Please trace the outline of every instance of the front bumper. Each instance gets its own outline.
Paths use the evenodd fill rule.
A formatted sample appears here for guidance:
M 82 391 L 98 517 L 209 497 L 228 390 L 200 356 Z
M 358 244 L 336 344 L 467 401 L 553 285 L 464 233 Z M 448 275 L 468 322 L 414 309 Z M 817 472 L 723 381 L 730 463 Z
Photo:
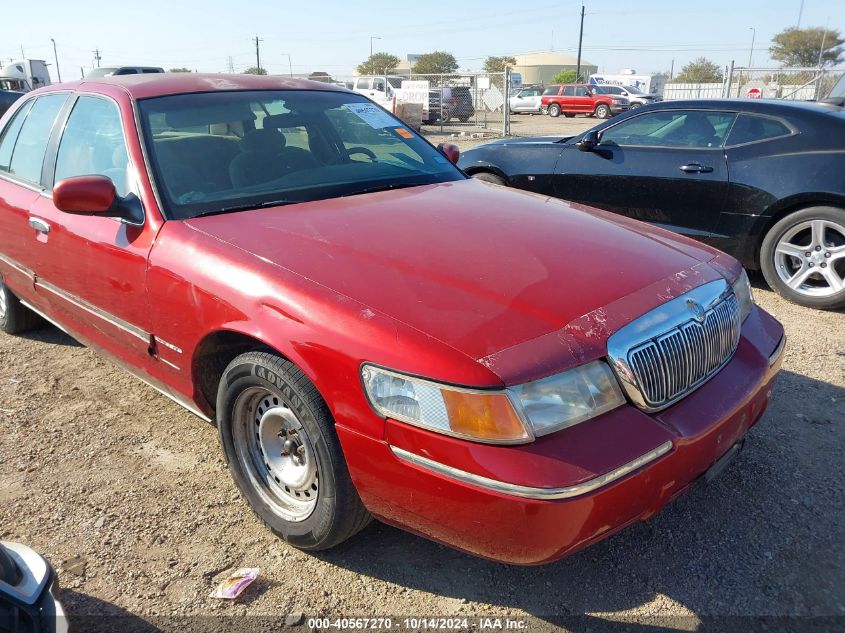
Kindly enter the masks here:
M 582 424 L 519 447 L 493 447 L 448 438 L 388 420 L 384 440 L 372 439 L 339 425 L 338 431 L 354 482 L 368 510 L 382 520 L 476 555 L 514 564 L 548 563 L 603 539 L 635 521 L 647 519 L 688 488 L 743 437 L 764 413 L 781 362 L 783 330 L 771 316 L 755 308 L 744 324 L 740 344 L 732 360 L 706 384 L 671 407 L 651 416 L 628 405 Z
M 630 104 L 612 104 L 610 108 L 611 113 L 615 115 L 626 111 L 630 109 Z

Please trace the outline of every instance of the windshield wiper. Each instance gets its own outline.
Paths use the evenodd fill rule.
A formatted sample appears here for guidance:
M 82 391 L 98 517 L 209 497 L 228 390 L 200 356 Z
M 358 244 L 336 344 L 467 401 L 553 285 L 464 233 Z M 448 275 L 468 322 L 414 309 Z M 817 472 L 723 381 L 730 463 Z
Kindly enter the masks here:
M 345 197 L 364 194 L 399 189 L 420 186 L 422 185 L 419 183 L 391 183 L 383 185 L 376 186 L 355 190 L 340 197 Z
M 194 218 L 210 216 L 239 211 L 251 210 L 277 206 L 283 206 L 297 202 L 297 201 L 285 199 L 275 200 L 258 203 L 252 203 L 225 207 L 200 213 L 192 216 Z

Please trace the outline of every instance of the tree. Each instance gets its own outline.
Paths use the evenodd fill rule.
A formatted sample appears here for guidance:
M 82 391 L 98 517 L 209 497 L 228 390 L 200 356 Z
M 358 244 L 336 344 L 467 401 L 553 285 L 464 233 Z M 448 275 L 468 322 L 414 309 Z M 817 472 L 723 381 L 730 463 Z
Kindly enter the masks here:
M 458 62 L 451 53 L 439 51 L 420 55 L 413 67 L 414 74 L 447 74 L 455 72 L 458 68 Z
M 700 57 L 686 64 L 672 81 L 676 83 L 715 83 L 723 81 L 723 73 L 719 66 L 704 57 Z
M 485 72 L 492 73 L 504 72 L 506 65 L 512 66 L 516 64 L 515 58 L 510 56 L 494 57 L 496 56 L 488 56 L 485 61 L 483 67 Z
M 786 29 L 773 37 L 771 46 L 769 50 L 772 59 L 782 62 L 785 66 L 812 67 L 818 66 L 821 52 L 821 65 L 835 64 L 843 60 L 843 50 L 842 45 L 845 41 L 837 29 L 827 29 L 819 27 L 800 29 L 792 27 Z
M 191 70 L 187 68 L 183 67 L 178 67 L 176 68 L 171 68 L 167 71 L 173 73 L 187 73 L 191 72 Z
M 357 72 L 362 75 L 367 75 L 388 74 L 394 71 L 400 62 L 399 58 L 389 53 L 379 52 L 372 55 L 366 60 L 357 66 Z
M 551 83 L 558 84 L 575 83 L 577 79 L 576 71 L 572 70 L 562 70 L 553 77 Z
M 257 67 L 251 67 L 246 69 L 243 74 L 262 75 L 267 75 L 266 69 Z

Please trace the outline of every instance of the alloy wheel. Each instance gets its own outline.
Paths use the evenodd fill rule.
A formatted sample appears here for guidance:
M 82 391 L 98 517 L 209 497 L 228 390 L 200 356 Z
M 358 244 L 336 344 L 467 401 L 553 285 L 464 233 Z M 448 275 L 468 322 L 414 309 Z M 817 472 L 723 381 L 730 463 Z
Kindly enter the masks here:
M 264 502 L 279 516 L 287 520 L 296 522 L 306 520 L 315 508 L 319 492 L 318 469 L 316 453 L 306 432 L 294 411 L 276 395 L 261 387 L 253 387 L 240 394 L 235 404 L 233 414 L 234 429 L 233 438 L 237 457 L 243 470 Z
M 824 219 L 814 219 L 799 223 L 792 227 L 781 236 L 774 250 L 774 267 L 780 279 L 794 291 L 808 296 L 827 297 L 845 290 L 845 227 L 836 222 Z

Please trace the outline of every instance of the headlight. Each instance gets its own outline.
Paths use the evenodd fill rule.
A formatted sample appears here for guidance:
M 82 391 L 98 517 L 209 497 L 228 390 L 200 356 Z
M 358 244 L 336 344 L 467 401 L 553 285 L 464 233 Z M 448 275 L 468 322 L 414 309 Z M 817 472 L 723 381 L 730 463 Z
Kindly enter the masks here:
M 382 415 L 437 432 L 472 440 L 493 443 L 526 443 L 539 436 L 576 424 L 614 408 L 625 402 L 621 391 L 609 367 L 603 361 L 596 361 L 560 374 L 505 390 L 489 391 L 466 389 L 442 384 L 367 365 L 362 368 L 363 383 L 369 400 L 375 409 Z
M 517 397 L 524 413 L 531 425 L 535 435 L 542 435 L 577 424 L 606 412 L 624 403 L 624 398 L 618 383 L 609 366 L 602 361 L 595 361 L 562 373 L 512 388 L 513 392 Z
M 734 283 L 732 287 L 740 306 L 741 316 L 741 321 L 744 321 L 750 313 L 753 305 L 754 305 L 752 291 L 746 271 L 743 269 L 740 275 Z

